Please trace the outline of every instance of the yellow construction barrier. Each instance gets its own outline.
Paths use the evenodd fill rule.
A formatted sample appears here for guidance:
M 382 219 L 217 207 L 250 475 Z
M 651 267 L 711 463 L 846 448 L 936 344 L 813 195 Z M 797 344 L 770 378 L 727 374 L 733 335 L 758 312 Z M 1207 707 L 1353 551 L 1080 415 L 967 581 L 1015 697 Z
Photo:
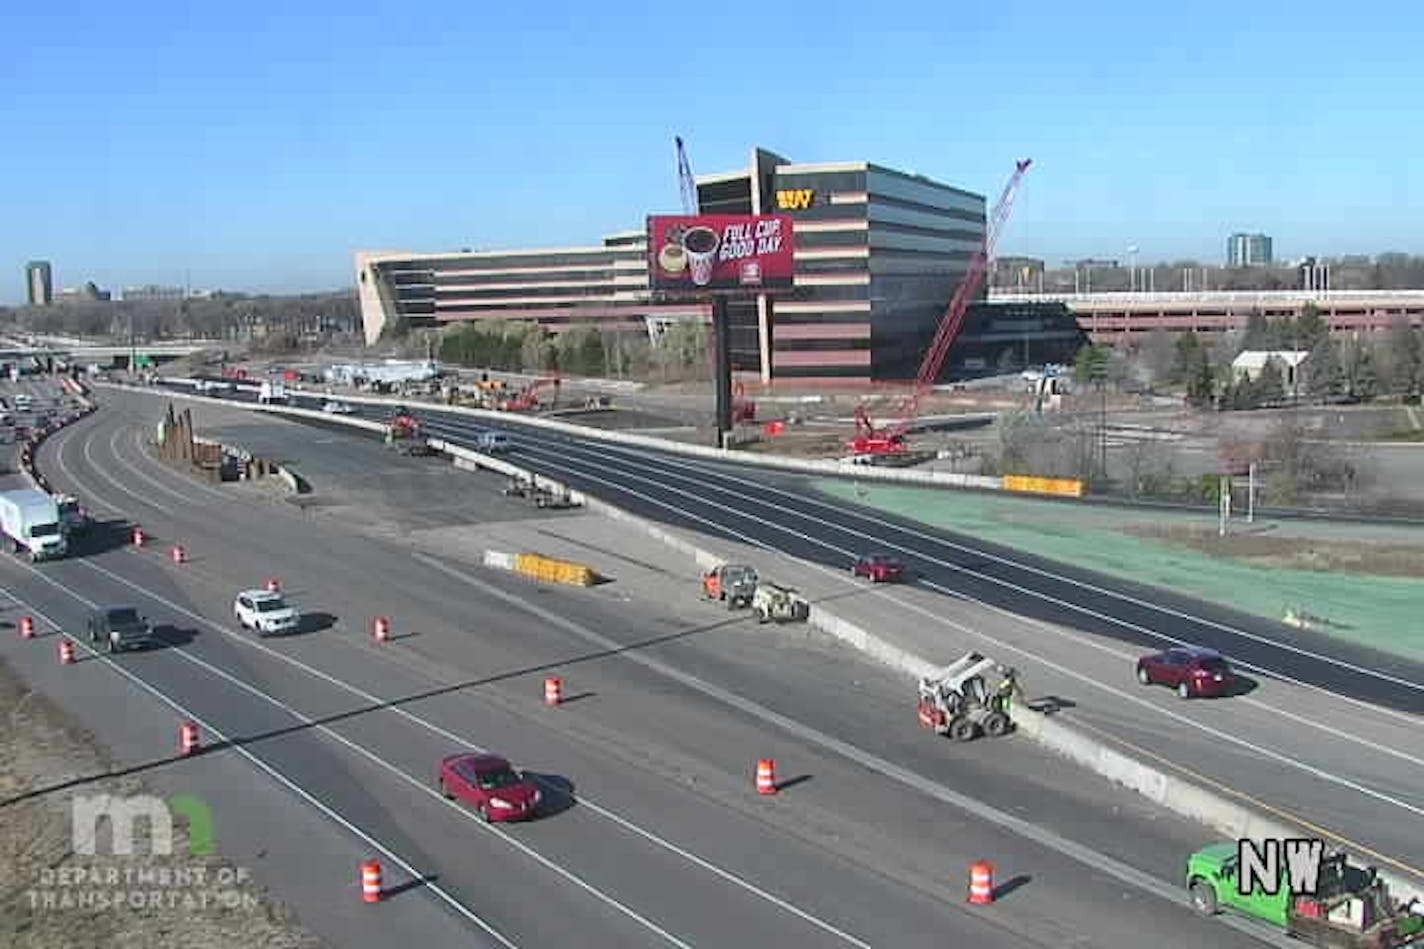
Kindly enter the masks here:
M 520 553 L 515 556 L 514 571 L 541 581 L 583 586 L 592 586 L 596 580 L 596 575 L 592 568 L 583 564 L 551 558 L 531 553 Z
M 1084 493 L 1084 485 L 1081 480 L 1048 478 L 1017 475 L 1005 475 L 1002 480 L 1004 490 L 1072 497 L 1082 497 Z

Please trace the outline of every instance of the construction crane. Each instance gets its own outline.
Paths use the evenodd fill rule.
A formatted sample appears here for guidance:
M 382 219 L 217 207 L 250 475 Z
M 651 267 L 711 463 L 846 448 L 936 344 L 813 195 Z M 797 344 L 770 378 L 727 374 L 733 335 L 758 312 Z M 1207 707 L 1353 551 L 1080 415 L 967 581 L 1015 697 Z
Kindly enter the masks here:
M 683 140 L 679 137 L 675 137 L 677 161 L 677 167 L 681 192 L 681 197 L 684 214 L 690 216 L 696 215 L 699 209 L 696 182 L 686 152 Z
M 953 343 L 959 334 L 969 306 L 982 285 L 993 250 L 1008 218 L 1018 186 L 1031 163 L 1031 159 L 1019 160 L 990 216 L 982 245 L 976 252 L 954 294 L 919 368 L 914 388 L 902 405 L 897 422 L 879 430 L 873 425 L 863 403 L 855 409 L 855 436 L 847 445 L 854 455 L 891 455 L 906 451 L 905 435 L 914 422 L 922 395 L 933 387 L 941 372 Z
M 699 212 L 699 203 L 696 183 L 687 154 L 684 142 L 680 136 L 675 138 L 678 174 L 681 192 L 681 197 L 684 214 L 688 216 L 696 216 Z M 732 417 L 734 423 L 745 422 L 754 422 L 756 418 L 756 403 L 745 399 L 745 385 L 739 382 L 734 389 L 732 405 Z M 708 351 L 714 373 L 716 370 L 716 351 Z

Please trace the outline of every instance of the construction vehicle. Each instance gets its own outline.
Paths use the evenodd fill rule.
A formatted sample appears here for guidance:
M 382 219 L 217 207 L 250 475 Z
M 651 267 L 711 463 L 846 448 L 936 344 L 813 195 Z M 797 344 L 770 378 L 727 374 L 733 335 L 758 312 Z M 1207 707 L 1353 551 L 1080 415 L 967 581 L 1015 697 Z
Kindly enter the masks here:
M 794 589 L 770 583 L 758 583 L 752 599 L 752 608 L 759 623 L 805 621 L 809 615 L 809 602 Z
M 1352 867 L 1344 853 L 1334 852 L 1322 854 L 1316 888 L 1310 895 L 1293 893 L 1288 880 L 1288 860 L 1278 860 L 1281 877 L 1274 893 L 1265 893 L 1260 880 L 1253 880 L 1248 894 L 1241 894 L 1238 844 L 1224 842 L 1210 845 L 1187 857 L 1186 880 L 1193 907 L 1206 916 L 1229 910 L 1268 922 L 1308 944 L 1333 949 L 1383 949 L 1424 944 L 1424 908 L 1416 898 L 1407 904 L 1395 901 L 1374 867 Z
M 1004 736 L 1012 729 L 1009 706 L 1018 689 L 1016 672 L 976 653 L 971 652 L 919 682 L 918 718 L 921 724 L 958 741 L 972 740 L 981 733 L 994 737 Z M 1001 678 L 994 691 L 990 692 L 984 676 L 991 671 L 997 671 Z
M 746 565 L 723 563 L 705 572 L 702 577 L 702 596 L 706 599 L 722 601 L 729 610 L 748 607 L 752 604 L 759 579 L 755 569 Z
M 540 389 L 552 386 L 555 390 L 555 395 L 551 401 L 552 405 L 557 405 L 557 391 L 562 382 L 559 376 L 549 376 L 538 379 L 512 396 L 500 400 L 497 404 L 497 408 L 503 411 L 526 411 L 540 408 L 542 404 L 539 394 Z
M 906 451 L 905 435 L 914 424 L 920 400 L 936 383 L 945 364 L 950 350 L 962 327 L 967 310 L 976 297 L 983 282 L 993 250 L 1007 220 L 1017 188 L 1032 160 L 1017 161 L 1015 170 L 991 214 L 982 245 L 976 252 L 965 275 L 960 281 L 921 364 L 911 394 L 903 402 L 895 422 L 884 428 L 877 428 L 871 421 L 863 405 L 855 410 L 855 435 L 846 445 L 853 455 L 897 455 Z
M 548 485 L 535 485 L 528 494 L 537 508 L 557 510 L 577 507 L 578 503 L 574 499 L 571 492 L 566 486 L 557 490 L 553 487 Z
M 423 424 L 403 407 L 398 407 L 388 425 L 386 435 L 386 444 L 395 446 L 401 454 L 413 456 L 429 455 L 434 453 L 426 437 Z

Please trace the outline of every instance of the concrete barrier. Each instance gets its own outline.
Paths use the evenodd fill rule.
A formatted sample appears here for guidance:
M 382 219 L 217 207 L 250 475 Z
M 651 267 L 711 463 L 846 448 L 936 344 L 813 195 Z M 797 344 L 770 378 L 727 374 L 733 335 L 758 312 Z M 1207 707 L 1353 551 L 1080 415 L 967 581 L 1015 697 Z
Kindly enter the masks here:
M 1145 797 L 1179 815 L 1198 822 L 1233 840 L 1313 836 L 1317 829 L 1274 819 L 1227 796 L 1155 767 L 1045 713 L 1019 707 L 1013 713 L 1017 732 L 1059 755 Z M 918 681 L 943 665 L 916 655 L 814 604 L 807 619 L 810 625 Z M 574 492 L 589 509 L 608 515 L 693 558 L 701 570 L 710 569 L 726 560 L 677 536 L 661 526 L 597 498 Z M 458 465 L 490 469 L 521 477 L 540 477 L 545 484 L 558 484 L 503 460 L 441 443 Z M 1380 874 L 1398 899 L 1424 899 L 1424 883 L 1380 867 Z M 485 564 L 501 569 L 513 569 L 514 555 L 485 551 Z M 286 413 L 317 415 L 329 420 L 333 417 L 298 409 L 281 409 Z M 700 453 L 727 455 L 714 449 L 699 449 Z M 561 425 L 533 419 L 552 428 Z M 1348 851 L 1350 842 L 1337 840 Z M 737 460 L 750 460 L 751 456 L 737 456 Z M 500 413 L 482 413 L 498 418 Z M 348 423 L 361 420 L 339 419 Z

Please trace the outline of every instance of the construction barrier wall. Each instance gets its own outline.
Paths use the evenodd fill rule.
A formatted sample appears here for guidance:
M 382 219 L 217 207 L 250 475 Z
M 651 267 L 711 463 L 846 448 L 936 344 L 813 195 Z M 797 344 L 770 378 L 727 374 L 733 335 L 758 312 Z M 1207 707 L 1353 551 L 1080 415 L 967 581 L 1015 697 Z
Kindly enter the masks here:
M 1002 480 L 1003 490 L 1080 498 L 1084 496 L 1085 488 L 1082 480 L 1049 478 L 1019 475 L 1003 475 Z
M 560 560 L 530 553 L 520 553 L 515 556 L 514 572 L 544 581 L 591 587 L 595 581 L 595 572 L 586 565 L 574 562 Z

